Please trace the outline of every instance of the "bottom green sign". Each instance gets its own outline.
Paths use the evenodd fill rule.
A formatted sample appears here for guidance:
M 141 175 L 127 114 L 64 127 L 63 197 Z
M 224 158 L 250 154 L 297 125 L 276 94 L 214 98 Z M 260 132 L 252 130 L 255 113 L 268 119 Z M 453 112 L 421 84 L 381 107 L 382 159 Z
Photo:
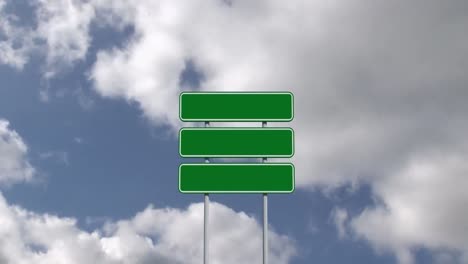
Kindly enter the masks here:
M 226 163 L 218 164 L 182 164 L 179 168 L 179 190 L 183 193 L 291 193 L 294 189 L 294 166 L 289 163 L 238 164 Z

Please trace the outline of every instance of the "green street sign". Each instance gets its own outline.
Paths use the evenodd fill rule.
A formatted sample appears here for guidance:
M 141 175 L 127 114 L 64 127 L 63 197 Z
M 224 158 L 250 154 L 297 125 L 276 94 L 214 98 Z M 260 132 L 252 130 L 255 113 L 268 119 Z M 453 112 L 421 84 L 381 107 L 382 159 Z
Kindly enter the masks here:
M 179 168 L 179 190 L 183 193 L 291 193 L 294 189 L 294 166 L 289 163 L 265 163 L 261 164 L 251 163 L 242 164 L 224 163 L 216 164 L 182 164 Z
M 294 153 L 294 131 L 290 128 L 182 128 L 179 133 L 179 152 L 182 157 L 291 157 Z
M 293 110 L 293 94 L 289 92 L 182 92 L 179 101 L 179 112 L 181 121 L 220 121 L 225 122 L 231 121 L 282 122 L 292 121 L 294 115 Z

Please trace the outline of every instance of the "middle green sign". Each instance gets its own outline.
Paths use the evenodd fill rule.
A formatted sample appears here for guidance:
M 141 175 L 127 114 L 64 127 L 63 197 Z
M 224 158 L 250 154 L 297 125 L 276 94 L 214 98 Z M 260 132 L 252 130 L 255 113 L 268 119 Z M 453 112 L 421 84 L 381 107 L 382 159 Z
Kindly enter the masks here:
M 184 128 L 179 131 L 179 152 L 182 157 L 291 157 L 294 153 L 294 131 L 290 128 L 231 128 Z

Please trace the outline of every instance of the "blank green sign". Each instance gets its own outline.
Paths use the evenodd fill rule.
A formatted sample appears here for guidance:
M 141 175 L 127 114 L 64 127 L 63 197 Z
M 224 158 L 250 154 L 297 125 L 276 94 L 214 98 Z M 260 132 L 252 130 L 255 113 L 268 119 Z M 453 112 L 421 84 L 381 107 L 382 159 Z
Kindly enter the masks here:
M 182 164 L 179 168 L 179 190 L 183 193 L 291 193 L 294 189 L 294 169 L 293 165 L 288 163 L 242 164 Z
M 294 152 L 294 133 L 292 129 L 288 128 L 182 128 L 179 136 L 180 142 L 179 149 L 181 157 L 291 157 Z
M 293 95 L 289 92 L 279 92 L 275 93 L 269 92 L 213 92 L 209 93 L 201 92 L 182 92 L 180 96 L 180 119 L 183 121 L 273 121 L 291 121 L 293 118 Z

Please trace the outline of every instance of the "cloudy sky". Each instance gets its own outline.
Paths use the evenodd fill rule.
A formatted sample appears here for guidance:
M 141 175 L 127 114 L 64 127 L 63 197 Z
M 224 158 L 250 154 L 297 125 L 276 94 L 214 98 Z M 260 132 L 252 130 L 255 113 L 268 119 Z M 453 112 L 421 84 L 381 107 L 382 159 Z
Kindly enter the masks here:
M 202 263 L 203 196 L 179 194 L 177 179 L 179 163 L 177 130 L 183 125 L 178 119 L 178 96 L 181 91 L 292 91 L 295 96 L 295 120 L 289 124 L 296 132 L 296 154 L 292 160 L 296 168 L 296 191 L 291 195 L 270 195 L 270 259 L 272 264 L 345 263 L 468 263 L 468 2 L 463 0 L 370 1 L 264 0 L 160 0 L 121 1 L 105 0 L 0 0 L 0 263 L 45 264 L 103 263 L 107 264 Z M 261 263 L 261 195 L 241 195 L 212 195 L 212 263 Z

